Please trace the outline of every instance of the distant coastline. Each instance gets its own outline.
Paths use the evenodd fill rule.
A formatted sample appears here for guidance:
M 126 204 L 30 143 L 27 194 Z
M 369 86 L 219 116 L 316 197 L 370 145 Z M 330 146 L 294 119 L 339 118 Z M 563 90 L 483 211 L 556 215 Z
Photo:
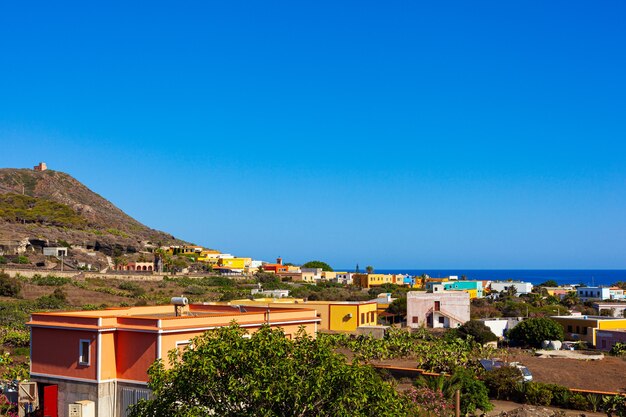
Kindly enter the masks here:
M 376 269 L 375 273 L 384 273 L 418 275 L 427 274 L 432 277 L 443 277 L 453 275 L 460 277 L 464 275 L 470 280 L 520 280 L 530 282 L 536 285 L 549 280 L 553 280 L 560 284 L 577 284 L 582 283 L 588 285 L 603 285 L 607 286 L 619 281 L 626 281 L 626 270 L 527 270 L 483 269 L 443 269 Z

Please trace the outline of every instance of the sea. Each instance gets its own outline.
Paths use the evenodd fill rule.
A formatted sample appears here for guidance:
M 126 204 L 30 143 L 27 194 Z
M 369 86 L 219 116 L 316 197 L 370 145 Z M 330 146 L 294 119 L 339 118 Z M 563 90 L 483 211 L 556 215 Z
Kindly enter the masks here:
M 419 275 L 426 274 L 432 277 L 437 277 L 458 276 L 459 280 L 463 274 L 469 280 L 488 280 L 492 281 L 501 280 L 510 280 L 530 282 L 535 285 L 542 283 L 548 280 L 555 280 L 559 285 L 576 284 L 582 284 L 592 286 L 608 286 L 619 281 L 626 281 L 626 270 L 606 270 L 602 269 L 596 270 L 515 270 L 493 269 L 381 269 L 376 269 L 374 273 Z

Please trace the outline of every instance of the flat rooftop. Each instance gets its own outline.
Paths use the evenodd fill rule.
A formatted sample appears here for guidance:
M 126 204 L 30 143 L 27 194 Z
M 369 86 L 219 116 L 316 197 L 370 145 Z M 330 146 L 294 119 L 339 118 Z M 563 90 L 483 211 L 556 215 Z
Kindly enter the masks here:
M 579 320 L 626 320 L 626 318 L 622 317 L 611 317 L 607 316 L 591 315 L 568 315 L 566 316 L 549 316 L 552 318 L 570 319 Z

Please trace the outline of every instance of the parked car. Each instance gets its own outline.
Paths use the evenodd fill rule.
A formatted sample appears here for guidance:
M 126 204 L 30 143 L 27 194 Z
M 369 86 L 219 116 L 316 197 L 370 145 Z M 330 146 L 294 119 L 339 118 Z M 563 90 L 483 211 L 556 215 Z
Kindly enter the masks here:
M 518 362 L 510 362 L 508 363 L 498 359 L 481 359 L 480 362 L 483 367 L 486 371 L 490 371 L 506 366 L 514 367 L 520 370 L 522 375 L 523 380 L 525 383 L 533 380 L 532 374 L 528 368 Z

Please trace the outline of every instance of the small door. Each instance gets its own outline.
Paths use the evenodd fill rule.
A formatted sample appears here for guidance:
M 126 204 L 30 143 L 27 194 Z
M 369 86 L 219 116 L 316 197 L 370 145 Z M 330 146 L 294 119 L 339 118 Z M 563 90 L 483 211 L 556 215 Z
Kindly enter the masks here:
M 43 413 L 44 417 L 58 417 L 58 385 L 48 385 L 43 387 Z

